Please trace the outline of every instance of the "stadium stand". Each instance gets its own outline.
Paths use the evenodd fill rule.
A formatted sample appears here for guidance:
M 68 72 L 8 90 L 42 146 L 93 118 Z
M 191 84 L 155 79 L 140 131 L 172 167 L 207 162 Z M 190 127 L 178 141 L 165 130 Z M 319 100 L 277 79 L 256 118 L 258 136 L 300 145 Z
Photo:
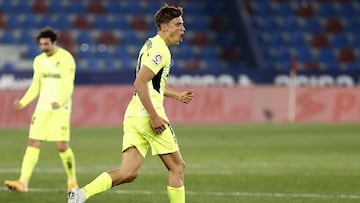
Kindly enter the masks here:
M 251 18 L 251 24 L 256 33 L 259 46 L 263 49 L 262 56 L 267 64 L 264 66 L 280 70 L 283 66 L 275 65 L 290 59 L 288 55 L 284 55 L 281 49 L 275 51 L 277 54 L 267 54 L 272 52 L 274 45 L 281 47 L 287 47 L 290 54 L 298 59 L 299 68 L 303 70 L 312 70 L 316 69 L 327 70 L 345 70 L 356 67 L 359 63 L 359 37 L 360 23 L 359 19 L 360 5 L 360 1 L 344 0 L 312 0 L 302 0 L 290 1 L 286 0 L 278 1 L 274 0 L 270 1 L 252 0 L 247 0 L 246 5 L 247 10 Z M 268 44 L 263 46 L 264 42 Z M 284 40 L 287 36 L 288 40 Z
M 153 22 L 153 14 L 164 2 L 155 0 L 147 1 L 143 0 L 139 1 L 125 0 L 127 1 L 107 0 L 103 1 L 79 0 L 74 1 L 70 0 L 59 1 L 55 0 L 38 0 L 12 1 L 0 0 L 0 43 L 17 46 L 19 43 L 27 48 L 19 50 L 21 63 L 17 60 L 6 62 L 7 69 L 31 69 L 33 56 L 39 52 L 34 38 L 39 29 L 49 26 L 54 28 L 61 33 L 59 40 L 60 45 L 70 50 L 76 58 L 80 70 L 96 70 L 97 66 L 101 70 L 128 68 L 136 63 L 136 51 L 146 38 L 156 33 L 156 28 Z M 184 69 L 214 69 L 216 65 L 219 69 L 230 63 L 233 67 L 240 60 L 238 56 L 240 52 L 229 29 L 227 17 L 222 15 L 222 2 L 213 2 L 209 4 L 204 0 L 195 1 L 186 0 L 182 1 L 169 1 L 184 7 L 186 32 L 185 40 L 173 54 L 173 58 L 179 62 L 175 68 Z M 0 70 L 5 67 L 0 65 Z
M 97 70 L 93 64 L 99 64 L 99 70 L 106 70 L 126 68 L 133 68 L 136 63 L 136 54 L 140 46 L 146 38 L 156 33 L 156 28 L 152 19 L 155 11 L 162 5 L 163 1 L 150 0 L 130 1 L 106 0 L 102 1 L 82 0 L 71 1 L 43 0 L 9 1 L 0 0 L 0 46 L 7 45 L 19 47 L 19 59 L 0 63 L 0 71 L 6 63 L 7 69 L 31 69 L 32 57 L 38 52 L 34 38 L 39 29 L 50 26 L 60 31 L 61 35 L 59 41 L 62 46 L 70 50 L 77 59 L 79 68 L 83 70 Z M 244 2 L 251 26 L 250 35 L 253 35 L 257 50 L 260 54 L 263 65 L 258 67 L 249 67 L 281 70 L 288 69 L 292 57 L 297 58 L 299 70 L 346 70 L 356 68 L 360 63 L 360 41 L 359 37 L 360 29 L 360 2 L 353 0 L 290 0 L 246 0 Z M 174 0 L 169 2 L 183 6 L 186 15 L 184 17 L 186 29 L 185 41 L 178 47 L 172 47 L 176 68 L 181 69 L 223 69 L 248 67 L 247 62 L 249 51 L 241 45 L 250 39 L 241 37 L 235 32 L 233 20 L 228 11 L 232 11 L 236 13 L 238 8 L 229 8 L 227 1 L 214 1 L 210 3 L 204 0 L 195 1 L 187 0 Z M 87 66 L 92 63 L 92 67 Z

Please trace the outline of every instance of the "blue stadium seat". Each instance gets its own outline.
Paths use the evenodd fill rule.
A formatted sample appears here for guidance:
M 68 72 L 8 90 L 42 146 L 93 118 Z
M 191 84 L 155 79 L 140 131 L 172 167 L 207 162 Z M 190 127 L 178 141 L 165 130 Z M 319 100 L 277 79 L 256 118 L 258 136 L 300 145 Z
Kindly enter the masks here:
M 48 10 L 50 13 L 54 13 L 58 14 L 63 13 L 65 12 L 62 1 L 51 0 L 50 2 L 49 0 Z
M 13 6 L 14 1 L 2 1 L 0 5 L 0 10 L 1 12 L 11 14 L 9 13 L 13 14 L 15 12 L 14 5 Z
M 39 54 L 40 54 L 40 51 L 39 47 L 35 44 L 31 44 L 33 45 L 29 45 L 27 50 L 26 51 L 24 55 L 25 58 L 32 59 Z
M 16 39 L 15 35 L 13 31 L 6 31 L 3 34 L 2 38 L 1 36 L 1 42 L 7 44 L 12 44 L 17 43 L 17 37 Z
M 318 61 L 324 64 L 325 68 L 330 69 L 334 69 L 338 68 L 338 63 L 335 56 L 334 50 L 331 48 L 322 48 L 324 49 L 319 49 L 319 52 L 317 57 Z
M 261 27 L 263 31 L 269 32 L 273 31 L 278 30 L 278 26 L 276 22 L 275 18 L 264 18 L 263 21 L 263 23 Z
M 288 47 L 279 45 L 276 47 L 275 48 L 275 54 L 274 58 L 278 61 L 282 61 L 286 62 L 290 60 L 291 59 L 290 50 Z
M 218 57 L 218 55 L 214 47 L 210 46 L 205 46 L 207 47 L 204 47 L 200 50 L 199 55 L 200 59 L 203 60 L 208 60 L 217 59 Z
M 23 2 L 18 2 L 14 7 L 15 14 L 16 13 L 20 14 L 19 13 L 31 14 L 32 12 L 31 5 L 30 7 L 30 2 L 28 1 L 21 1 Z
M 299 26 L 295 17 L 293 16 L 289 16 L 285 18 L 283 24 L 281 25 L 282 31 L 289 32 L 299 32 L 300 30 Z
M 72 1 L 72 2 L 68 4 L 65 10 L 70 13 L 73 13 L 78 15 L 79 14 L 84 14 L 86 13 L 86 9 L 82 2 L 83 1 Z
M 24 19 L 24 20 L 21 25 L 22 28 L 28 29 L 36 27 L 37 24 L 36 19 L 36 15 L 34 14 L 27 14 L 25 18 Z
M 77 42 L 80 44 L 85 43 L 90 44 L 90 45 L 94 43 L 94 39 L 92 37 L 89 32 L 79 32 L 78 36 L 77 37 Z
M 350 3 L 342 3 L 337 5 L 339 5 L 339 7 L 338 12 L 339 16 L 348 17 L 353 17 L 357 15 L 357 12 L 354 6 Z
M 109 21 L 106 17 L 107 16 L 98 16 L 93 20 L 92 25 L 93 25 L 95 29 L 104 30 L 109 30 L 111 27 Z
M 360 32 L 360 22 L 359 18 L 353 17 L 346 17 L 342 19 L 345 19 L 345 30 L 348 32 Z
M 128 31 L 124 31 L 123 34 L 122 38 L 122 42 L 127 45 L 138 45 L 139 43 L 139 42 L 136 35 L 135 36 L 135 32 L 130 30 L 126 30 Z
M 189 60 L 189 59 L 193 59 L 195 56 L 194 52 L 191 46 L 184 44 L 179 47 L 179 53 L 177 55 L 178 59 Z
M 320 19 L 314 18 L 309 18 L 305 19 L 305 20 L 303 28 L 303 31 L 311 33 L 320 33 L 318 32 L 322 31 L 322 26 L 319 20 Z
M 59 15 L 53 22 L 53 24 L 56 29 L 63 30 L 68 30 L 73 28 L 73 27 L 69 19 L 63 16 Z
M 41 29 L 45 27 L 53 27 L 54 23 L 53 23 L 52 19 L 47 16 L 42 16 L 42 18 L 37 21 L 37 25 L 36 26 L 37 28 L 41 28 Z
M 307 46 L 304 35 L 302 34 L 304 33 L 298 32 L 294 31 L 296 32 L 289 32 L 289 39 L 288 44 L 291 46 L 296 47 L 294 48 L 300 47 Z
M 331 46 L 335 48 L 342 48 L 349 47 L 349 45 L 350 45 L 347 37 L 344 33 L 340 33 L 338 34 L 334 34 L 332 37 L 332 41 Z
M 256 14 L 263 17 L 268 17 L 272 15 L 272 10 L 268 1 L 264 1 L 266 2 L 257 2 L 256 6 L 255 4 Z
M 284 33 L 277 31 L 273 31 L 275 32 L 270 32 L 269 35 L 269 42 L 268 42 L 270 46 L 275 46 L 284 45 L 285 43 L 285 41 L 282 34 Z
M 23 30 L 23 32 L 21 32 L 21 34 L 18 40 L 18 43 L 25 44 L 31 44 L 36 43 L 36 40 L 34 36 L 32 35 L 30 30 Z
M 7 14 L 7 23 L 6 23 L 8 28 L 12 29 L 21 28 L 22 22 L 21 17 L 20 15 L 12 14 Z
M 298 48 L 297 51 L 296 57 L 298 61 L 302 63 L 306 63 L 312 61 L 313 59 L 311 52 L 309 48 L 305 46 Z
M 114 14 L 118 14 L 123 12 L 123 8 L 121 6 L 119 1 L 111 1 L 106 4 L 105 5 L 105 9 L 107 13 Z
M 129 24 L 126 19 L 126 16 L 122 14 L 115 14 L 117 15 L 113 15 L 113 17 L 112 21 L 109 21 L 109 25 L 111 29 L 119 29 L 125 31 L 129 30 L 130 28 Z
M 279 6 L 278 7 L 275 11 L 276 14 L 282 17 L 283 17 L 287 18 L 285 17 L 293 16 L 294 14 L 294 12 L 289 3 L 281 3 L 277 5 Z
M 320 2 L 319 7 L 317 11 L 317 14 L 322 17 L 333 17 L 337 16 L 337 12 L 335 8 L 332 3 L 321 3 Z

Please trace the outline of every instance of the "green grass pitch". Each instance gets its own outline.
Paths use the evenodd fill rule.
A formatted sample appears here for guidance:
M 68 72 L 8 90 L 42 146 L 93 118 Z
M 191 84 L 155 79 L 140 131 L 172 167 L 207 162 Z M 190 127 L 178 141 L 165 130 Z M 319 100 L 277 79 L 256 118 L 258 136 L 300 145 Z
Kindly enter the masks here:
M 325 203 L 345 203 L 360 202 L 360 124 L 323 125 L 311 124 L 252 124 L 250 125 L 178 125 L 174 127 L 187 167 L 185 179 L 187 193 L 186 198 L 188 203 Z M 118 128 L 73 128 L 71 145 L 76 156 L 79 185 L 83 186 L 104 171 L 117 167 L 120 163 L 121 151 L 122 129 Z M 0 192 L 0 202 L 55 203 L 67 201 L 66 194 L 66 178 L 54 143 L 43 143 L 38 164 L 30 181 L 30 193 L 17 193 L 8 191 L 2 186 Z M 101 194 L 95 196 L 86 202 L 156 203 L 168 203 L 166 191 L 167 172 L 157 156 L 152 156 L 148 154 L 138 178 L 135 182 L 119 186 Z M 3 184 L 5 179 L 15 179 L 19 177 L 20 166 L 27 141 L 27 129 L 0 129 L 1 138 L 0 147 L 0 180 Z

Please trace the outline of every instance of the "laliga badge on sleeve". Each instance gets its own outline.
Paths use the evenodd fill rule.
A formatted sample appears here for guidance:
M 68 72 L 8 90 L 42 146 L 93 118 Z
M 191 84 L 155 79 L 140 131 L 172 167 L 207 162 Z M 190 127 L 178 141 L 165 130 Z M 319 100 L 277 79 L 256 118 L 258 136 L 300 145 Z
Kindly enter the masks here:
M 159 52 L 158 54 L 156 54 L 152 60 L 153 64 L 157 66 L 158 65 L 161 63 L 163 57 L 162 56 Z

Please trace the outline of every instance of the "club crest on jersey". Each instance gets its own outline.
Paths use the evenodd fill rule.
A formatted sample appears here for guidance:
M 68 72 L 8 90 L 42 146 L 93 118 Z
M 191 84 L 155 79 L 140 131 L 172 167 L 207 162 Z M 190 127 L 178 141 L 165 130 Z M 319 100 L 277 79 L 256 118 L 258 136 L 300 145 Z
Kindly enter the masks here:
M 155 65 L 159 65 L 161 63 L 162 59 L 163 58 L 161 54 L 156 54 L 152 60 L 153 64 Z

